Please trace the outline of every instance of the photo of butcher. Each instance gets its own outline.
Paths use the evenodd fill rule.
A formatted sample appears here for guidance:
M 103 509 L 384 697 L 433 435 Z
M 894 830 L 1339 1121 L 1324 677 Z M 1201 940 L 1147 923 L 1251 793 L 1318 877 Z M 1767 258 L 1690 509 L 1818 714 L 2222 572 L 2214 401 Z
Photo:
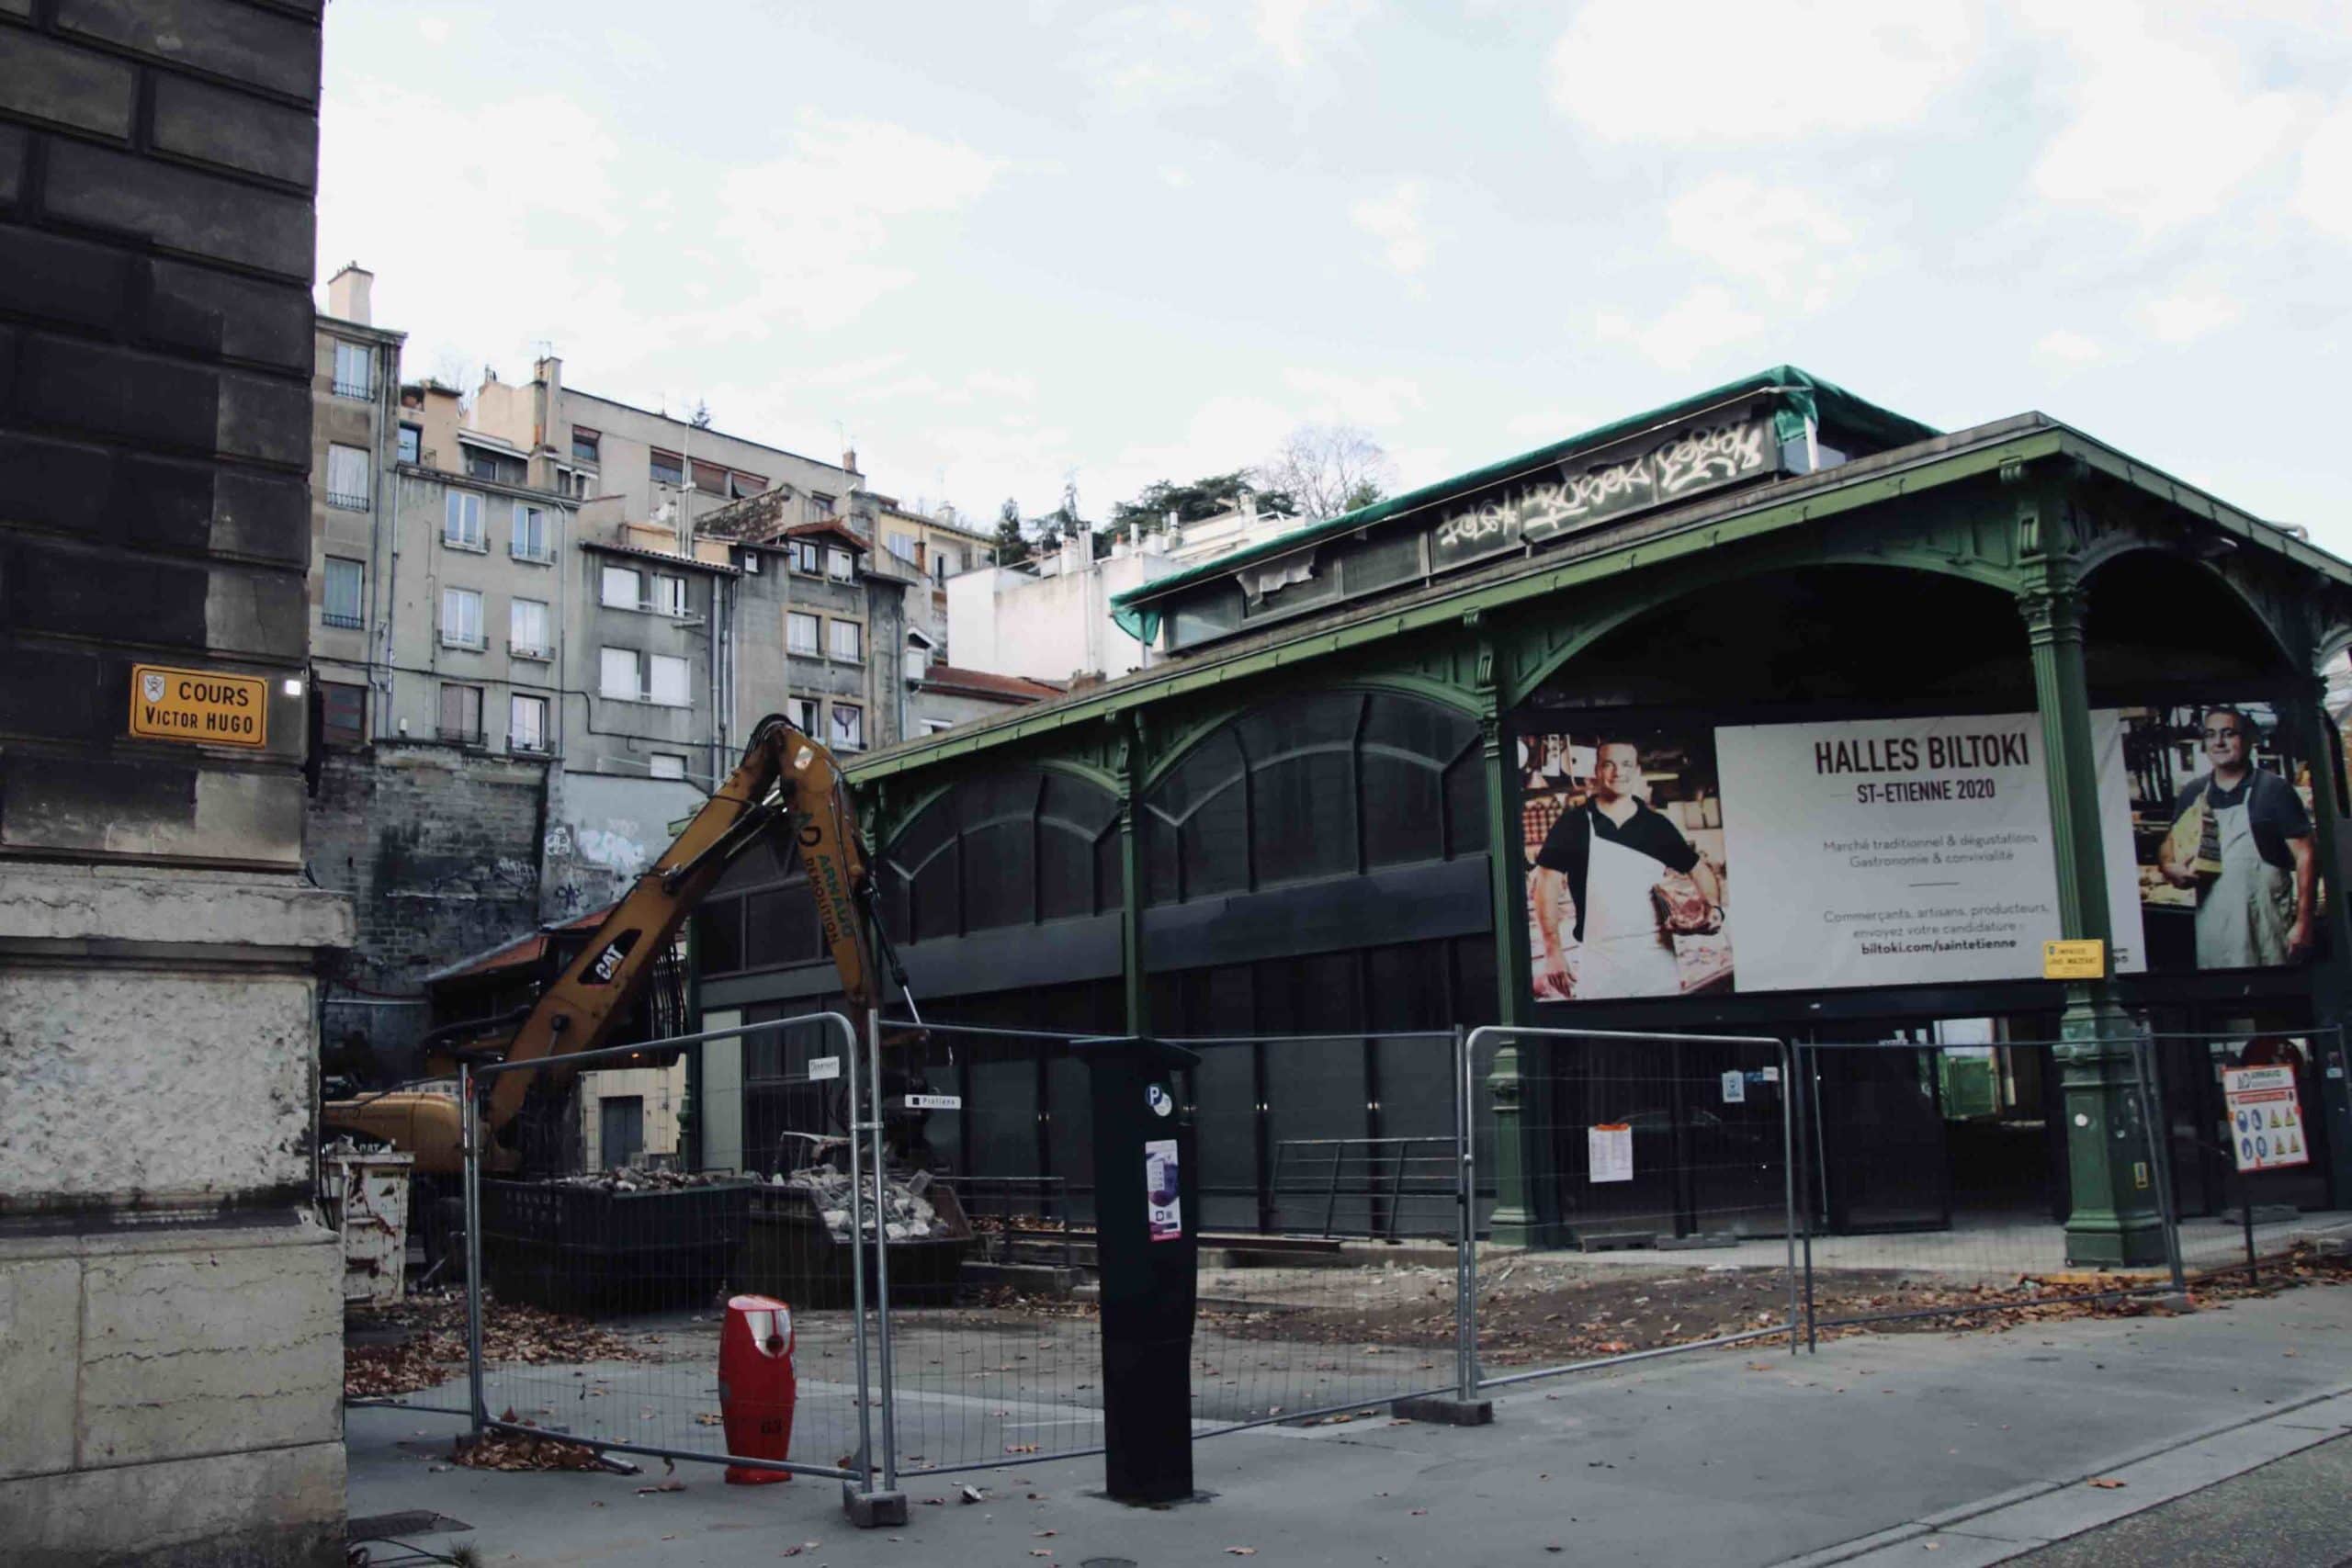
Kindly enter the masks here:
M 1540 999 L 1591 1000 L 1675 996 L 1728 981 L 1730 961 L 1720 871 L 1720 804 L 1708 779 L 1690 765 L 1695 749 L 1659 748 L 1679 764 L 1668 781 L 1655 781 L 1645 772 L 1642 743 L 1612 735 L 1586 749 L 1570 743 L 1558 753 L 1569 774 L 1540 842 L 1531 834 L 1530 906 L 1536 947 L 1535 993 Z M 1652 798 L 1658 782 L 1671 783 L 1674 795 L 1661 804 Z M 1693 840 L 1694 830 L 1716 846 L 1714 862 Z
M 2209 769 L 2180 788 L 2157 867 L 2171 886 L 2195 890 L 2195 950 L 2199 970 L 2278 965 L 2301 961 L 2312 952 L 2317 877 L 2313 828 L 2301 798 L 2286 778 L 2256 764 L 2252 753 L 2259 737 L 2248 714 L 2231 705 L 2206 708 L 2199 735 Z

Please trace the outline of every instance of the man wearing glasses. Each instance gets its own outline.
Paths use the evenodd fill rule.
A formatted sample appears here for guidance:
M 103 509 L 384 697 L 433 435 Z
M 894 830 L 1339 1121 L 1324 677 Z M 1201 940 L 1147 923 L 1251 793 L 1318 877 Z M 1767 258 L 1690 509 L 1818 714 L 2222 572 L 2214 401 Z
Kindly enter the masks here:
M 2253 728 L 2245 714 L 2230 706 L 2207 709 L 2201 734 L 2211 771 L 2191 781 L 2180 793 L 2174 813 L 2175 824 L 2200 807 L 2206 815 L 2202 853 L 2178 831 L 2167 838 L 2159 863 L 2160 873 L 2176 886 L 2199 888 L 2195 924 L 2198 968 L 2224 969 L 2283 964 L 2307 956 L 2312 947 L 2316 862 L 2312 825 L 2300 797 L 2285 778 L 2252 765 Z

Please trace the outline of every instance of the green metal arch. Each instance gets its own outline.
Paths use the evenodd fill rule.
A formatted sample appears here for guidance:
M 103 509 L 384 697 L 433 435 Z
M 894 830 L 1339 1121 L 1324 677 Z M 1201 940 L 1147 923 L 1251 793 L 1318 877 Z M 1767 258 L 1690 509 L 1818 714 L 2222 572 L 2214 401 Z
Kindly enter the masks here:
M 1835 566 L 1891 566 L 1969 581 L 2013 594 L 2018 588 L 2016 575 L 2008 568 L 1981 558 L 1958 558 L 1910 548 L 1889 550 L 1806 550 L 1800 556 L 1778 556 L 1722 566 L 1677 581 L 1669 588 L 1659 585 L 1619 605 L 1577 630 L 1567 641 L 1544 652 L 1528 673 L 1521 674 L 1515 667 L 1499 695 L 1503 708 L 1515 707 L 1571 660 L 1604 637 L 1640 617 L 1702 591 L 1740 580 L 1792 570 Z M 1528 623 L 1522 616 L 1517 621 L 1523 637 Z
M 1028 771 L 1062 774 L 1099 787 L 1116 799 L 1122 790 L 1116 775 L 1088 763 L 1058 758 L 1021 761 L 1015 768 L 973 769 L 930 786 L 907 807 L 891 812 L 893 831 L 881 852 L 887 853 L 922 814 L 966 782 L 995 773 Z
M 2127 537 L 2118 544 L 2087 558 L 2078 573 L 2077 583 L 2086 590 L 2096 571 L 2132 554 L 2155 554 L 2184 563 L 2222 589 L 2243 607 L 2270 639 L 2275 656 L 2285 667 L 2301 671 L 2306 656 L 2274 622 L 2268 608 L 2242 584 L 2212 563 L 2142 538 Z
M 1476 694 L 1428 677 L 1396 672 L 1378 672 L 1350 676 L 1312 688 L 1317 692 L 1384 692 L 1419 698 L 1453 710 L 1476 721 L 1485 712 Z M 1138 784 L 1146 795 L 1194 749 L 1238 717 L 1301 689 L 1294 687 L 1278 693 L 1264 693 L 1249 699 L 1225 704 L 1183 728 L 1167 749 L 1150 757 Z

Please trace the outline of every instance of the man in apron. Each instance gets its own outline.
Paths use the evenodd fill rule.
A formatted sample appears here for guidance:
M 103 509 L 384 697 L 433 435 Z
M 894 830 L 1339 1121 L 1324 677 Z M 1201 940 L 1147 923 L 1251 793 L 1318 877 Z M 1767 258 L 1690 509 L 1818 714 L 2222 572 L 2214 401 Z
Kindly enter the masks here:
M 1652 891 L 1671 871 L 1688 874 L 1710 907 L 1721 904 L 1721 884 L 1709 865 L 1672 822 L 1637 797 L 1642 782 L 1637 748 L 1626 741 L 1604 741 L 1597 748 L 1592 793 L 1584 807 L 1564 813 L 1539 850 L 1532 882 L 1537 926 L 1544 951 L 1542 979 L 1555 997 L 1596 999 L 1679 995 L 1681 987 L 1671 937 L 1663 930 Z M 1574 908 L 1573 936 L 1579 945 L 1577 975 L 1570 980 L 1559 930 L 1559 890 L 1564 881 Z
M 2299 795 L 2284 777 L 2252 766 L 2253 728 L 2245 715 L 2233 708 L 2220 705 L 2207 711 L 2201 734 L 2211 772 L 2191 781 L 2181 792 L 2174 814 L 2175 824 L 2200 806 L 2211 820 L 2204 840 L 2216 849 L 2220 871 L 2199 877 L 2196 851 L 2178 831 L 2167 838 L 2158 869 L 2177 887 L 2200 886 L 2195 916 L 2196 960 L 2200 970 L 2279 965 L 2306 957 L 2312 944 L 2316 862 L 2312 825 Z

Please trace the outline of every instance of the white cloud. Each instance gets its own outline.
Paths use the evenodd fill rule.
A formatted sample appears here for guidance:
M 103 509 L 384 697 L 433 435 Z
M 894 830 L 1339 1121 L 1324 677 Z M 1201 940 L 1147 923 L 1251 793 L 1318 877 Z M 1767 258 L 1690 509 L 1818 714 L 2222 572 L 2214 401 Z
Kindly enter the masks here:
M 1504 422 L 1504 431 L 1516 437 L 1545 443 L 1560 440 L 1595 427 L 1608 421 L 1583 412 L 1555 408 L 1511 416 Z
M 1397 184 L 1384 196 L 1358 200 L 1350 212 L 1356 227 L 1380 243 L 1385 263 L 1400 275 L 1410 278 L 1428 264 L 1431 248 L 1424 225 L 1422 209 L 1426 194 L 1419 181 L 1408 179 Z
M 424 16 L 418 18 L 419 32 L 428 42 L 438 45 L 446 42 L 451 34 L 450 23 L 445 17 L 435 16 Z
M 893 258 L 911 253 L 893 243 L 892 220 L 956 213 L 974 205 L 1001 173 L 1002 162 L 958 143 L 944 141 L 885 121 L 834 119 L 804 110 L 788 151 L 778 158 L 732 170 L 719 181 L 718 232 L 732 245 L 758 282 L 755 299 L 738 308 L 737 324 L 771 331 L 784 320 L 818 332 L 847 324 L 881 297 L 916 281 L 914 270 Z
M 1825 308 L 1844 286 L 1872 265 L 1851 221 L 1818 196 L 1797 186 L 1767 185 L 1745 175 L 1720 175 L 1707 180 L 1671 200 L 1667 209 L 1668 234 L 1675 243 L 1730 276 L 1760 282 L 1772 297 L 1811 310 Z
M 2064 37 L 2083 73 L 2073 93 L 2070 121 L 2047 144 L 2032 173 L 2033 187 L 2047 198 L 2103 208 L 2151 234 L 2211 215 L 2227 204 L 2275 154 L 2309 107 L 2303 95 L 2252 87 L 2235 49 L 2217 36 L 2159 37 L 2146 12 L 2121 0 L 2071 0 L 2049 12 L 2045 25 Z
M 2034 353 L 2040 358 L 2067 367 L 2084 367 L 2103 358 L 2104 351 L 2098 343 L 2086 334 L 2070 329 L 2057 329 L 2047 333 L 2035 344 Z
M 2244 312 L 2239 300 L 2222 294 L 2205 292 L 2178 292 L 2146 301 L 2142 310 L 2153 336 L 2164 343 L 2177 345 L 2189 343 L 2238 321 Z
M 2295 206 L 2309 222 L 2341 240 L 2352 243 L 2352 102 L 2346 102 L 2322 122 L 2303 148 Z
M 1823 0 L 1797 8 L 1759 6 L 1742 0 L 1589 0 L 1553 49 L 1546 82 L 1552 104 L 1596 133 L 1613 141 L 1651 140 L 1682 142 L 1788 141 L 1915 123 L 1973 64 L 1979 44 L 1973 7 L 1960 0 Z
M 1398 425 L 1424 403 L 1417 383 L 1404 377 L 1385 376 L 1365 379 L 1310 369 L 1292 368 L 1284 372 L 1285 386 L 1305 399 L 1299 423 L 1340 424 L 1376 428 Z
M 1193 182 L 1193 177 L 1187 169 L 1170 164 L 1160 169 L 1159 177 L 1163 183 L 1170 188 L 1181 189 L 1190 186 Z
M 1717 352 L 1758 336 L 1765 324 L 1763 319 L 1737 304 L 1727 290 L 1716 285 L 1702 285 L 1648 323 L 1636 322 L 1620 312 L 1604 312 L 1596 320 L 1596 332 L 1602 340 L 1625 343 L 1663 368 L 1685 370 Z
M 1253 20 L 1253 33 L 1286 72 L 1295 73 L 1306 70 L 1314 60 L 1340 44 L 1371 9 L 1367 0 L 1257 0 Z

